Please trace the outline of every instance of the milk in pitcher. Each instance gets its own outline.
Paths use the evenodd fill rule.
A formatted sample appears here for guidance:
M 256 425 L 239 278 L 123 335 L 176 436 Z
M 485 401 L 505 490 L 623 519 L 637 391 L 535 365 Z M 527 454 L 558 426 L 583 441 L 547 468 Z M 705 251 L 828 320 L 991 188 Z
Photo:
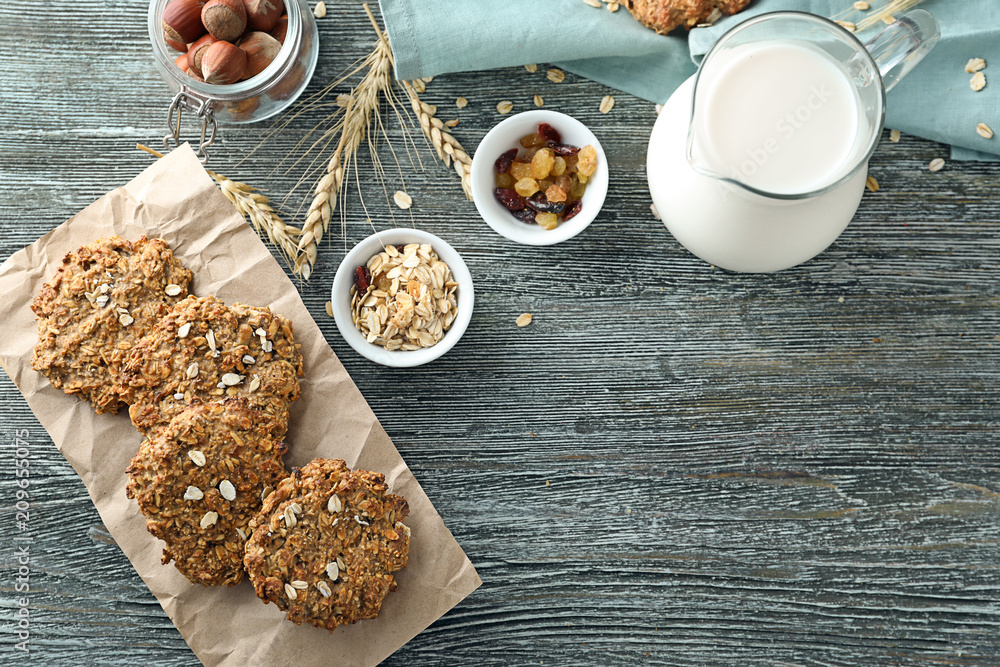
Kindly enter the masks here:
M 857 137 L 866 135 L 858 126 L 863 118 L 855 89 L 843 68 L 823 51 L 806 43 L 792 40 L 775 40 L 740 45 L 723 54 L 710 75 L 699 79 L 696 106 L 700 118 L 690 138 L 689 153 L 693 166 L 742 183 L 754 189 L 777 194 L 804 193 L 820 189 L 840 179 L 856 165 L 852 161 Z

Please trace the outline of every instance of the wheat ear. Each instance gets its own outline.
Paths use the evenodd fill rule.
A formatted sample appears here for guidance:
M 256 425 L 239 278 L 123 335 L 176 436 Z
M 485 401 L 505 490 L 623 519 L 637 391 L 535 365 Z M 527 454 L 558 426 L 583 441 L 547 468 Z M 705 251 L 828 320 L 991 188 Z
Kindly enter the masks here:
M 297 251 L 297 244 L 294 238 L 301 232 L 297 228 L 287 225 L 270 205 L 267 197 L 248 184 L 234 181 L 219 173 L 206 169 L 209 176 L 215 180 L 223 194 L 231 201 L 241 215 L 248 218 L 258 235 L 266 233 L 268 238 L 281 252 L 290 265 Z M 136 147 L 158 158 L 162 158 L 163 154 L 142 144 L 137 144 Z
M 444 123 L 436 117 L 437 108 L 420 100 L 416 89 L 410 82 L 402 81 L 410 99 L 412 108 L 419 121 L 420 126 L 424 134 L 430 141 L 438 157 L 447 166 L 453 167 L 461 182 L 462 188 L 468 200 L 472 201 L 471 182 L 471 169 L 472 159 L 462 146 L 448 130 Z
M 295 272 L 308 279 L 316 260 L 318 244 L 328 230 L 338 199 L 344 196 L 344 185 L 356 163 L 357 150 L 369 127 L 373 113 L 377 113 L 382 96 L 391 84 L 391 73 L 394 61 L 388 38 L 380 29 L 366 4 L 366 9 L 378 36 L 378 41 L 373 51 L 366 59 L 363 66 L 367 66 L 368 70 L 361 82 L 347 95 L 343 121 L 337 146 L 326 167 L 326 173 L 314 187 L 313 196 L 298 242 L 294 265 Z M 346 226 L 346 221 L 342 219 L 342 225 Z

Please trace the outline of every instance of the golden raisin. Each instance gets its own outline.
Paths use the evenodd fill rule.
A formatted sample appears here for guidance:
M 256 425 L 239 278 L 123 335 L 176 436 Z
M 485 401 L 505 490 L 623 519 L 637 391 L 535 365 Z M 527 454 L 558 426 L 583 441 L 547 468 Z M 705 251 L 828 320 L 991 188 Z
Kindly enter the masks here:
M 532 133 L 521 138 L 520 143 L 522 147 L 527 148 L 538 147 L 545 144 L 545 140 L 537 133 Z
M 567 192 L 558 186 L 553 184 L 545 190 L 545 195 L 549 202 L 564 202 L 567 198 Z
M 578 156 L 577 172 L 583 176 L 590 177 L 597 171 L 597 156 L 595 148 L 591 145 L 586 145 L 579 151 Z
M 539 186 L 536 180 L 532 178 L 524 178 L 517 181 L 514 186 L 515 191 L 520 195 L 524 197 L 528 197 L 539 191 Z
M 546 178 L 538 181 L 539 190 L 544 191 L 554 183 L 553 179 Z
M 571 189 L 571 193 L 573 197 L 578 198 L 582 197 L 586 189 L 586 185 L 579 180 L 577 176 L 574 176 L 572 185 Z
M 530 177 L 531 176 L 530 165 L 524 162 L 514 161 L 511 166 L 509 172 L 512 177 L 515 181 Z
M 536 215 L 535 220 L 537 224 L 547 230 L 554 229 L 558 224 L 558 216 L 554 213 L 540 213 Z
M 564 158 L 560 156 L 556 156 L 554 159 L 554 162 L 552 170 L 552 175 L 559 176 L 563 175 L 566 170 L 567 164 Z
M 514 180 L 512 176 L 508 173 L 504 173 L 502 174 L 497 174 L 495 179 L 495 183 L 496 187 L 505 188 L 510 188 L 513 186 Z
M 554 154 L 552 150 L 548 148 L 543 148 L 534 155 L 531 162 L 531 175 L 536 179 L 543 179 L 548 177 L 554 165 Z

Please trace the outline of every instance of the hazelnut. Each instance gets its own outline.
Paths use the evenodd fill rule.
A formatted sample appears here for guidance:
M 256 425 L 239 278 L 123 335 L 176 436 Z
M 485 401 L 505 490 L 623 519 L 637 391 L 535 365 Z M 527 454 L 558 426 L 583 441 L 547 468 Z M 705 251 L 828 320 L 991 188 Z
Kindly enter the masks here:
M 209 46 L 217 41 L 216 38 L 209 34 L 205 34 L 188 47 L 186 55 L 189 67 L 200 73 L 202 60 L 205 51 Z
M 246 10 L 241 0 L 209 0 L 201 10 L 201 20 L 208 32 L 221 41 L 235 42 L 245 30 L 247 22 Z
M 240 80 L 245 75 L 247 63 L 247 56 L 245 51 L 231 43 L 226 41 L 217 41 L 209 46 L 202 57 L 201 66 L 201 73 L 206 83 L 221 85 L 230 84 Z
M 188 47 L 183 42 L 179 42 L 171 39 L 165 35 L 164 40 L 167 46 L 176 51 L 182 52 L 186 53 Z
M 174 63 L 182 72 L 187 73 L 189 67 L 187 58 L 187 54 L 182 54 L 175 59 Z
M 202 22 L 201 15 L 203 2 L 199 0 L 172 0 L 165 8 L 162 17 L 162 27 L 167 38 L 176 42 L 187 44 L 192 42 L 205 33 L 205 27 Z
M 204 78 L 193 69 L 188 69 L 186 73 L 188 77 L 192 78 L 192 79 L 203 83 L 205 82 Z
M 282 44 L 284 43 L 287 31 L 288 23 L 288 16 L 283 14 L 279 19 L 276 25 L 270 32 L 271 36 L 278 40 Z
M 246 78 L 253 77 L 260 73 L 274 60 L 281 48 L 281 43 L 269 34 L 265 32 L 251 32 L 239 42 L 239 47 L 247 53 L 247 65 Z
M 242 0 L 247 14 L 248 29 L 255 31 L 269 32 L 273 30 L 284 11 L 284 5 L 282 0 Z

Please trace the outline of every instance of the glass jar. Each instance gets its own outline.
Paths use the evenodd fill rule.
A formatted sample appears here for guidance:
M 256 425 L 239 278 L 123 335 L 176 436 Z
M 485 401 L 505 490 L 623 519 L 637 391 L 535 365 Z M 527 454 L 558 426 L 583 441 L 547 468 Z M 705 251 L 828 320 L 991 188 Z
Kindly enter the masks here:
M 207 162 L 207 148 L 215 138 L 218 124 L 241 124 L 257 122 L 278 114 L 292 104 L 306 87 L 315 69 L 318 55 L 318 34 L 314 17 L 305 0 L 284 0 L 288 21 L 286 37 L 276 58 L 263 72 L 249 79 L 226 85 L 210 84 L 193 79 L 179 69 L 173 61 L 182 54 L 166 45 L 161 17 L 169 0 L 151 0 L 148 15 L 148 29 L 156 65 L 174 96 L 168 115 L 168 123 L 171 133 L 164 138 L 165 145 L 179 141 L 182 110 L 189 110 L 202 119 L 201 143 L 198 149 L 203 162 Z

